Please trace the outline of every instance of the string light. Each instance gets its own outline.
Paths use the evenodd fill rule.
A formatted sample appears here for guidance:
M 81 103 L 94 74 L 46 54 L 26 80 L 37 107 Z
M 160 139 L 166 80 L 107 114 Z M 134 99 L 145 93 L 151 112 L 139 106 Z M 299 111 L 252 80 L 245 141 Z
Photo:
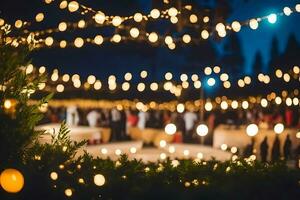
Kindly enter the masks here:
M 248 136 L 253 137 L 253 136 L 257 135 L 258 131 L 258 126 L 255 124 L 249 124 L 246 129 L 246 132 Z
M 175 124 L 169 123 L 171 124 L 167 124 L 165 127 L 165 131 L 168 135 L 172 135 L 176 133 L 177 129 Z
M 197 126 L 196 131 L 198 135 L 202 137 L 207 135 L 208 133 L 208 128 L 205 124 L 201 124 Z
M 277 19 L 277 15 L 275 14 L 270 14 L 268 17 L 268 19 L 269 23 L 273 23 L 272 24 L 276 23 Z

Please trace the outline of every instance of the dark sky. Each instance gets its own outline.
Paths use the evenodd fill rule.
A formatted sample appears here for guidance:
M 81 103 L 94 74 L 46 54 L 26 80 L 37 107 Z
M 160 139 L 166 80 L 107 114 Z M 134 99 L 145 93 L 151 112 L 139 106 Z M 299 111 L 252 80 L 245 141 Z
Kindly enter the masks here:
M 106 49 L 105 47 L 95 47 L 76 49 L 56 50 L 44 50 L 40 52 L 33 58 L 33 62 L 39 65 L 45 65 L 54 68 L 59 68 L 62 72 L 75 73 L 80 73 L 84 75 L 95 74 L 101 78 L 113 74 L 119 75 L 129 71 L 137 73 L 143 69 L 149 69 L 157 76 L 162 77 L 162 74 L 167 71 L 172 71 L 179 74 L 182 70 L 178 70 L 178 65 L 182 65 L 185 61 L 183 55 L 176 55 L 171 51 L 164 47 L 154 50 L 145 51 L 140 50 L 149 46 L 141 44 L 136 48 L 134 45 L 130 52 L 123 47 L 115 47 Z M 300 14 L 296 13 L 288 17 L 279 17 L 276 24 L 261 23 L 258 30 L 252 30 L 248 27 L 243 28 L 238 35 L 241 41 L 243 51 L 242 53 L 245 57 L 245 61 L 244 72 L 250 72 L 253 61 L 254 55 L 259 50 L 263 55 L 263 60 L 266 64 L 269 59 L 269 52 L 271 40 L 275 35 L 279 40 L 280 50 L 283 51 L 288 37 L 293 32 L 300 42 L 299 26 Z M 297 2 L 294 0 L 229 0 L 233 8 L 233 12 L 227 21 L 230 22 L 234 20 L 245 20 L 254 17 L 264 16 L 274 12 L 278 12 L 285 6 L 294 6 Z M 31 19 L 37 12 L 44 11 L 52 17 L 63 18 L 68 12 L 59 11 L 47 10 L 41 0 L 28 1 L 22 0 L 1 0 L 0 6 L 1 16 L 13 20 L 18 18 L 25 19 Z M 152 1 L 140 0 L 139 1 L 143 8 L 144 12 L 148 12 Z M 89 2 L 97 5 L 97 1 L 79 1 L 89 5 Z M 221 41 L 217 46 L 223 46 Z M 210 0 L 197 0 L 201 2 Z M 213 60 L 211 65 L 215 64 Z M 60 16 L 57 12 L 61 12 Z

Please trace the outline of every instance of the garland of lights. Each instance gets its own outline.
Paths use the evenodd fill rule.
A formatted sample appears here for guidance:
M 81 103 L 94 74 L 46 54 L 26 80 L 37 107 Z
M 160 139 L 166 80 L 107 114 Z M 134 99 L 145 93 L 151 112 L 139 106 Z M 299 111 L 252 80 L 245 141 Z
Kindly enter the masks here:
M 153 91 L 157 91 L 159 89 L 159 85 L 162 85 L 163 89 L 169 91 L 179 97 L 182 89 L 186 89 L 189 87 L 188 76 L 187 74 L 181 74 L 180 79 L 182 84 L 178 85 L 172 83 L 173 76 L 171 72 L 167 72 L 164 77 L 166 82 L 162 84 L 159 84 L 153 81 L 150 85 L 150 89 Z M 64 74 L 60 79 L 59 74 L 58 69 L 55 69 L 50 77 L 51 81 L 54 82 L 58 81 L 59 79 L 66 83 L 71 79 L 75 88 L 81 88 L 81 83 L 80 76 L 77 74 L 73 74 L 71 78 L 69 74 Z M 275 75 L 277 78 L 282 79 L 287 83 L 291 81 L 291 76 L 295 79 L 299 79 L 300 69 L 298 66 L 294 66 L 293 68 L 286 73 L 279 69 L 275 70 Z M 84 85 L 84 88 L 88 89 L 93 85 L 95 90 L 100 90 L 104 81 L 98 80 L 95 75 L 91 75 L 87 77 L 87 81 Z M 218 74 L 221 72 L 221 68 L 218 65 L 213 67 L 204 67 L 204 73 L 207 77 L 213 73 Z M 238 79 L 237 84 L 240 88 L 244 88 L 246 85 L 250 85 L 253 79 L 249 76 L 245 76 L 245 77 Z M 127 72 L 124 76 L 125 81 L 122 85 L 122 90 L 127 91 L 130 89 L 130 85 L 129 81 L 131 81 L 133 77 L 131 73 Z M 232 84 L 229 80 L 229 75 L 226 73 L 220 73 L 220 79 L 223 83 L 223 87 L 226 89 L 230 88 Z M 110 75 L 107 79 L 109 90 L 114 90 L 117 88 L 116 79 L 115 75 Z M 260 83 L 269 84 L 271 80 L 269 75 L 259 73 L 257 78 Z M 195 89 L 199 89 L 202 84 L 197 73 L 191 76 Z M 140 93 L 145 90 L 146 86 L 144 83 L 139 83 L 137 85 L 137 89 Z M 207 81 L 208 86 L 214 86 L 216 82 L 214 78 L 210 77 Z M 139 76 L 143 79 L 146 79 L 148 75 L 148 71 L 142 70 Z M 28 74 L 34 71 L 34 65 L 30 65 L 25 69 Z M 64 88 L 63 84 L 58 84 L 56 88 L 58 92 L 63 92 Z M 38 69 L 38 72 L 42 74 L 46 72 L 46 68 L 43 66 Z M 45 89 L 46 84 L 44 83 L 39 89 Z
M 219 109 L 224 110 L 231 109 L 235 110 L 239 108 L 246 110 L 255 106 L 261 106 L 262 108 L 266 108 L 273 104 L 278 106 L 285 102 L 286 106 L 290 107 L 293 106 L 299 106 L 299 98 L 295 97 L 297 93 L 299 96 L 299 92 L 296 88 L 292 93 L 288 94 L 285 90 L 281 92 L 281 95 L 277 95 L 273 92 L 269 94 L 264 97 L 259 96 L 255 97 L 252 96 L 247 99 L 233 100 L 235 99 L 228 99 L 225 97 L 216 97 L 215 99 L 211 99 L 191 101 L 182 102 L 174 101 L 159 103 L 152 101 L 148 103 L 144 103 L 139 101 L 121 100 L 112 101 L 110 100 L 93 100 L 81 99 L 69 100 L 65 99 L 63 100 L 59 100 L 53 99 L 47 104 L 40 107 L 41 111 L 45 112 L 49 106 L 54 107 L 66 107 L 76 105 L 81 108 L 101 108 L 110 109 L 116 107 L 121 110 L 122 109 L 135 109 L 143 111 L 146 111 L 150 109 L 155 110 L 168 110 L 172 112 L 176 111 L 180 113 L 184 112 L 186 110 L 199 111 L 204 104 L 205 111 L 209 112 L 215 109 Z M 9 107 L 14 104 L 13 100 L 6 100 L 7 102 L 3 105 L 9 105 Z M 37 101 L 33 100 L 29 102 L 34 105 Z
M 155 32 L 148 32 L 138 29 L 137 27 L 121 25 L 123 19 L 133 19 L 137 22 L 141 22 L 144 18 L 141 13 L 137 13 L 129 17 L 118 17 L 114 25 L 116 27 L 128 30 L 130 36 L 122 36 L 117 33 L 110 37 L 104 37 L 101 35 L 97 35 L 93 38 L 84 38 L 78 37 L 72 42 L 67 42 L 66 40 L 54 41 L 53 37 L 49 36 L 45 38 L 38 38 L 36 48 L 49 47 L 55 47 L 66 48 L 66 46 L 81 48 L 86 43 L 100 45 L 104 42 L 109 42 L 118 43 L 122 41 L 132 40 L 141 41 L 148 41 L 151 43 L 165 43 L 171 50 L 176 48 L 176 42 L 182 42 L 186 44 L 191 43 L 198 43 L 199 41 L 208 39 L 213 33 L 215 29 L 220 37 L 226 37 L 226 30 L 232 30 L 238 33 L 243 25 L 249 25 L 251 29 L 257 29 L 259 24 L 262 20 L 267 20 L 271 23 L 275 23 L 277 20 L 277 16 L 288 16 L 295 12 L 300 12 L 300 4 L 297 4 L 293 10 L 289 7 L 284 7 L 282 12 L 270 14 L 270 15 L 247 20 L 243 22 L 235 21 L 229 24 L 218 23 L 210 34 L 209 30 L 203 29 L 200 34 L 202 39 L 197 37 L 193 39 L 189 33 L 182 34 L 182 38 L 176 38 L 171 35 L 159 35 Z M 51 28 L 39 31 L 32 31 L 31 33 L 36 37 L 57 32 L 62 32 L 66 31 L 68 27 L 74 29 L 78 28 L 83 29 L 93 24 L 91 19 L 90 21 L 81 20 L 77 22 L 60 22 L 57 28 Z M 33 23 L 27 22 L 20 20 L 15 21 L 15 26 L 18 30 L 24 26 L 29 26 Z M 69 7 L 72 11 L 72 8 L 76 7 L 72 4 L 79 4 L 75 1 L 68 2 L 62 0 L 63 8 Z M 38 13 L 35 18 L 36 22 L 41 22 L 44 18 L 44 13 Z M 96 26 L 103 25 L 103 22 L 99 23 L 97 14 L 93 17 L 96 22 Z M 197 16 L 191 15 L 190 18 L 191 23 L 196 23 Z M 103 19 L 115 18 L 117 16 L 111 16 L 107 17 L 102 13 L 101 15 Z M 6 22 L 2 19 L 0 19 L 0 26 L 3 26 Z M 181 13 L 176 10 L 173 14 L 168 13 L 171 17 L 175 14 Z M 8 41 L 12 41 L 14 40 L 8 37 Z M 52 1 L 46 1 L 46 3 L 52 3 Z M 28 29 L 23 32 L 29 33 Z M 208 22 L 209 18 L 203 21 Z M 113 23 L 114 19 L 110 22 Z M 93 10 L 92 8 L 87 10 Z M 194 20 L 192 16 L 194 16 Z

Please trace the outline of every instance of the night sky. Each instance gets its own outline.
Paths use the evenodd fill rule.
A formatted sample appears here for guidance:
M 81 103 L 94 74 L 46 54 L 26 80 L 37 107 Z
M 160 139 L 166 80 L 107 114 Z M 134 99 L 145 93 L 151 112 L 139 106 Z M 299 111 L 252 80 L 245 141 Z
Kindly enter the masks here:
M 153 79 L 162 78 L 165 72 L 170 71 L 178 75 L 186 70 L 191 73 L 191 70 L 184 67 L 186 62 L 184 55 L 179 55 L 174 53 L 165 47 L 145 49 L 150 47 L 142 43 L 138 45 L 127 44 L 127 49 L 123 45 L 106 48 L 106 46 L 100 47 L 90 47 L 78 49 L 59 49 L 43 50 L 33 54 L 33 62 L 38 65 L 43 65 L 48 66 L 52 69 L 57 68 L 64 73 L 79 73 L 85 76 L 91 74 L 95 74 L 100 78 L 104 78 L 111 74 L 122 75 L 126 72 L 130 71 L 136 74 L 143 69 L 150 71 Z M 245 58 L 245 63 L 242 70 L 246 73 L 250 73 L 255 53 L 258 51 L 262 52 L 264 64 L 269 61 L 269 56 L 271 40 L 274 36 L 278 37 L 280 50 L 284 51 L 288 36 L 293 32 L 300 42 L 299 26 L 300 14 L 296 13 L 288 17 L 279 17 L 276 24 L 261 23 L 257 30 L 252 30 L 248 27 L 244 27 L 237 35 L 241 41 L 242 53 Z M 60 21 L 67 18 L 65 17 L 71 14 L 69 12 L 46 8 L 44 4 L 40 1 L 9 0 L 1 0 L 0 16 L 5 18 L 12 22 L 16 19 L 32 19 L 37 12 L 46 12 L 46 17 L 50 15 L 50 22 L 54 22 L 56 18 Z M 245 20 L 254 17 L 264 16 L 274 12 L 279 12 L 285 6 L 289 6 L 293 7 L 298 1 L 292 0 L 231 0 L 232 7 L 233 11 L 227 21 L 231 22 L 234 20 Z M 137 7 L 141 7 L 143 12 L 148 12 L 151 7 L 151 1 L 139 0 Z M 222 45 L 226 39 L 221 42 L 212 43 L 218 47 L 219 55 L 226 53 L 222 49 Z M 195 70 L 202 70 L 204 64 L 211 65 L 215 65 L 215 60 L 210 63 L 200 63 Z M 79 1 L 88 5 L 96 5 L 97 1 Z M 213 5 L 213 1 L 205 0 L 198 0 L 199 3 L 205 3 Z M 118 13 L 117 9 L 110 12 Z M 128 9 L 134 10 L 132 6 Z M 107 4 L 108 9 L 110 4 Z M 205 54 L 205 52 L 200 53 Z

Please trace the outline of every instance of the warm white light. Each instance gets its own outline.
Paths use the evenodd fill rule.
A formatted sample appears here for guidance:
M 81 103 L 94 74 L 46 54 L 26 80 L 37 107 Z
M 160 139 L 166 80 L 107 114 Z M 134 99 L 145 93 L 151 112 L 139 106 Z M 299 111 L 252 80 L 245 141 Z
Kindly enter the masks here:
M 96 22 L 96 23 L 101 24 L 103 24 L 105 20 L 105 14 L 103 12 L 99 11 L 98 11 L 94 18 Z
M 208 129 L 207 125 L 203 124 L 199 124 L 201 125 L 198 125 L 196 131 L 199 136 L 206 136 L 208 133 Z
M 278 105 L 282 103 L 282 101 L 281 97 L 276 97 L 275 99 L 275 103 Z
M 191 14 L 189 18 L 190 22 L 193 23 L 197 23 L 198 19 L 197 15 L 193 14 Z
M 233 146 L 231 149 L 231 153 L 233 153 L 233 154 L 237 153 L 238 150 L 237 147 Z
M 170 154 L 171 153 L 175 153 L 176 150 L 174 146 L 169 146 L 168 150 Z M 300 137 L 300 136 L 299 135 L 299 137 Z
M 283 78 L 285 82 L 289 82 L 290 80 L 290 75 L 287 73 L 286 72 L 283 76 Z
M 94 84 L 96 80 L 96 77 L 94 75 L 90 75 L 89 77 L 88 75 L 87 82 L 90 84 Z
M 232 28 L 235 32 L 239 32 L 241 29 L 241 24 L 237 21 L 233 21 L 235 22 L 232 22 L 231 26 Z
M 162 160 L 166 159 L 167 155 L 165 153 L 161 153 L 160 156 L 161 161 Z
M 35 18 L 36 21 L 39 22 L 43 21 L 44 19 L 44 14 L 42 13 L 38 13 Z
M 157 9 L 152 9 L 150 13 L 150 16 L 154 19 L 156 19 L 160 17 L 160 11 Z
M 300 69 L 299 66 L 295 66 L 293 67 L 293 71 L 295 74 L 299 74 L 300 73 Z
M 142 70 L 140 74 L 141 78 L 146 78 L 148 76 L 148 72 L 144 70 L 143 71 Z
M 133 17 L 134 21 L 139 22 L 141 22 L 143 19 L 143 15 L 140 13 L 135 13 L 134 15 L 134 19 Z
M 258 24 L 259 25 L 257 20 L 255 19 L 251 19 L 249 23 L 250 28 L 254 30 L 258 28 Z
M 79 22 L 78 20 L 78 27 L 80 28 L 84 28 L 86 24 L 84 20 L 80 20 Z
M 222 23 L 218 23 L 216 26 L 216 30 L 219 32 L 221 32 L 225 30 L 225 25 Z
M 210 75 L 212 73 L 212 69 L 209 67 L 205 67 L 204 71 L 205 75 Z
M 4 103 L 4 108 L 6 109 L 10 109 L 12 105 L 12 102 L 9 100 L 5 100 Z
M 222 101 L 220 105 L 222 110 L 226 110 L 228 107 L 228 103 L 226 101 Z
M 176 17 L 170 17 L 170 20 L 172 24 L 176 24 L 178 22 L 178 18 Z
M 242 104 L 242 108 L 244 109 L 248 109 L 249 105 L 250 104 L 246 101 L 243 101 Z
M 167 143 L 165 140 L 161 140 L 159 144 L 161 148 L 162 146 L 162 148 L 166 147 Z
M 238 103 L 235 99 L 233 102 L 232 100 L 231 106 L 233 109 L 237 109 L 238 107 Z
M 54 82 L 58 80 L 59 77 L 57 73 L 53 73 L 51 76 L 51 80 Z
M 131 147 L 130 149 L 130 153 L 135 154 L 137 151 L 138 150 L 134 147 Z
M 45 73 L 46 69 L 44 66 L 41 66 L 39 69 L 39 73 L 41 74 Z
M 228 147 L 226 144 L 222 144 L 221 146 L 221 150 L 226 151 Z
M 65 48 L 67 46 L 67 42 L 64 40 L 60 41 L 60 44 L 59 44 L 61 48 Z
M 151 32 L 148 37 L 148 38 L 151 43 L 155 43 L 158 39 L 158 37 L 157 33 L 153 32 Z
M 295 6 L 295 10 L 298 12 L 300 12 L 300 4 L 298 4 Z
M 72 190 L 69 188 L 65 190 L 65 195 L 69 197 L 73 196 L 72 195 Z
M 281 78 L 283 75 L 282 71 L 279 69 L 278 68 L 275 72 L 276 77 Z
M 246 129 L 246 132 L 248 136 L 253 137 L 253 136 L 257 135 L 258 131 L 258 126 L 255 124 L 249 124 Z
M 130 88 L 130 84 L 128 82 L 124 82 L 122 85 L 122 90 L 124 91 L 128 91 Z
M 185 149 L 183 152 L 184 157 L 185 156 L 189 156 L 190 153 L 189 150 Z
M 120 154 L 121 156 L 122 151 L 120 149 L 116 149 L 115 152 L 115 154 L 119 156 Z
M 178 14 L 178 10 L 175 8 L 173 7 L 168 10 L 168 15 L 172 17 L 174 17 Z
M 57 180 L 58 178 L 58 174 L 55 172 L 51 172 L 50 174 L 50 178 L 53 180 Z
M 103 186 L 105 183 L 105 177 L 101 174 L 96 174 L 94 177 L 94 184 L 98 186 Z
M 78 2 L 74 1 L 72 1 L 68 4 L 68 8 L 70 12 L 74 12 L 78 10 L 79 8 L 79 6 Z
M 189 80 L 188 79 L 188 78 L 187 74 L 181 74 L 180 79 L 182 82 Z
M 291 15 L 292 11 L 289 7 L 284 7 L 283 11 L 286 16 L 287 16 Z
M 103 43 L 104 39 L 103 39 L 102 35 L 96 35 L 94 39 L 95 44 L 99 45 Z
M 52 45 L 54 41 L 52 37 L 48 36 L 50 37 L 48 37 L 45 39 L 45 43 L 47 46 L 51 46 Z
M 199 159 L 203 159 L 204 155 L 203 157 L 203 153 L 199 152 L 198 154 L 197 152 L 197 158 Z
M 202 38 L 204 39 L 208 39 L 209 37 L 209 32 L 206 30 L 202 30 L 201 35 Z
M 194 86 L 197 90 L 198 89 L 201 87 L 201 82 L 199 80 L 194 82 Z
M 168 46 L 169 45 L 174 42 L 173 41 L 173 40 L 171 36 L 166 36 L 165 38 L 165 42 Z
M 293 103 L 291 98 L 289 96 L 286 100 L 286 104 L 287 106 L 291 106 L 292 104 Z
M 140 92 L 144 91 L 145 89 L 145 84 L 143 83 L 139 83 L 137 86 L 137 90 Z
M 171 72 L 167 72 L 165 75 L 165 79 L 167 80 L 171 80 L 173 77 L 173 76 Z
M 181 103 L 177 105 L 177 112 L 179 113 L 183 113 L 185 109 L 185 108 L 184 104 Z
M 223 86 L 227 89 L 231 87 L 231 83 L 229 81 L 225 81 L 224 83 L 223 81 Z
M 184 43 L 189 43 L 191 40 L 191 36 L 187 34 L 183 35 L 182 39 Z
M 260 101 L 262 107 L 267 107 L 268 106 L 268 102 L 267 99 L 263 99 L 265 98 L 261 99 L 261 103 Z
M 64 91 L 64 85 L 60 84 L 58 84 L 56 88 L 57 92 L 61 93 L 62 92 Z
M 158 84 L 154 82 L 155 83 L 151 83 L 150 85 L 150 89 L 153 91 L 159 90 L 158 89 Z
M 238 86 L 240 87 L 244 87 L 245 85 L 244 81 L 241 79 L 239 79 L 238 82 Z
M 115 16 L 112 21 L 113 26 L 119 26 L 122 22 L 122 18 L 119 16 Z
M 75 47 L 80 48 L 84 45 L 84 41 L 81 37 L 77 37 L 74 42 Z
M 130 29 L 130 34 L 133 38 L 137 38 L 139 35 L 139 30 L 135 27 L 134 27 Z
M 274 128 L 274 132 L 277 134 L 281 134 L 284 130 L 284 125 L 281 123 L 279 123 L 275 125 Z
M 224 73 L 223 72 L 220 76 L 220 80 L 223 81 L 227 81 L 229 78 L 228 74 Z
M 213 107 L 212 103 L 210 102 L 206 102 L 205 105 L 205 110 L 207 111 L 211 111 Z
M 221 68 L 218 66 L 214 66 L 213 69 L 214 73 L 218 74 L 219 72 L 220 74 Z
M 100 80 L 97 80 L 94 84 L 94 89 L 96 90 L 100 90 L 102 86 L 102 84 Z
M 296 133 L 296 138 L 299 139 L 300 139 L 300 131 Z
M 102 148 L 101 151 L 102 154 L 107 154 L 108 152 L 109 151 L 105 148 Z
M 34 68 L 32 64 L 29 64 L 26 68 L 25 73 L 27 74 L 31 74 L 32 73 Z
M 174 124 L 170 123 L 165 126 L 165 130 L 166 134 L 171 135 L 175 134 L 177 130 L 176 125 Z
M 112 40 L 113 42 L 118 43 L 120 42 L 122 38 L 121 39 L 121 35 L 117 34 L 115 34 L 114 36 L 113 34 Z
M 293 99 L 293 103 L 296 107 L 299 103 L 299 99 L 296 97 L 294 97 Z
M 127 81 L 130 81 L 132 78 L 132 74 L 128 72 L 124 75 L 124 79 Z

